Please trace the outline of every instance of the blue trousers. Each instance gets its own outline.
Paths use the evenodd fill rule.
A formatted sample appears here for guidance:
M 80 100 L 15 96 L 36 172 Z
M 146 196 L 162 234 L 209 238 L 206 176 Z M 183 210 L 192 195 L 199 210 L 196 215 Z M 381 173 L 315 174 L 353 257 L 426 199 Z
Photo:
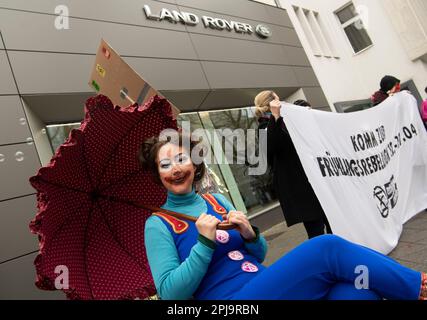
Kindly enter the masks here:
M 392 259 L 368 248 L 355 244 L 333 235 L 325 235 L 308 240 L 281 258 L 242 287 L 232 298 L 238 300 L 309 300 L 313 299 L 342 300 L 377 300 L 381 299 L 398 300 L 415 300 L 419 298 L 421 283 L 421 273 L 403 266 Z M 362 276 L 363 271 L 364 281 L 360 281 Z M 363 285 L 364 289 L 357 289 Z

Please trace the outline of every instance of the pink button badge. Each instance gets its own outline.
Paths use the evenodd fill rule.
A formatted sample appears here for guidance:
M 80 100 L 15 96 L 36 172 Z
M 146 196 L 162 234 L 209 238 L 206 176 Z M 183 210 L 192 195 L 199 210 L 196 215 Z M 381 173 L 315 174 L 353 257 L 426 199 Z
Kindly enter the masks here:
M 242 263 L 242 265 L 241 267 L 243 271 L 251 273 L 258 272 L 258 267 L 250 262 L 246 261 L 247 262 Z
M 216 240 L 221 243 L 224 244 L 226 244 L 229 240 L 229 233 L 223 230 L 217 230 L 216 233 Z
M 237 261 L 243 260 L 244 258 L 243 254 L 239 251 L 232 251 L 228 253 L 228 257 L 232 260 Z

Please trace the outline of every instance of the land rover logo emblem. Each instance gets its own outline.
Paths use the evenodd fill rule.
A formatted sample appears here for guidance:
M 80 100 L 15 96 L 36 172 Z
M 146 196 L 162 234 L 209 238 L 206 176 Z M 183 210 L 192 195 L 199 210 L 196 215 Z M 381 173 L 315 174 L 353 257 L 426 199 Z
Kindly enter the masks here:
M 143 10 L 147 19 L 160 22 L 167 21 L 173 24 L 182 24 L 190 26 L 196 26 L 201 22 L 206 29 L 210 29 L 218 31 L 225 31 L 234 32 L 240 34 L 246 34 L 250 35 L 255 34 L 264 39 L 269 37 L 273 34 L 268 26 L 261 24 L 257 25 L 254 31 L 253 25 L 237 21 L 229 20 L 222 18 L 207 16 L 201 16 L 201 18 L 193 13 L 162 8 L 154 13 L 148 5 L 144 5 Z
M 271 36 L 272 34 L 271 30 L 265 25 L 262 24 L 258 24 L 256 28 L 256 32 L 259 36 L 263 38 L 267 38 Z

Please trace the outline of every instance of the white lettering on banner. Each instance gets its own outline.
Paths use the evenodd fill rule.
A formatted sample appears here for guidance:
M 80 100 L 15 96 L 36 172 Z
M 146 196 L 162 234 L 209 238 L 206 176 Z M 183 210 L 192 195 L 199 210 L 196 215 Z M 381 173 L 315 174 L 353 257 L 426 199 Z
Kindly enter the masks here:
M 208 16 L 202 16 L 201 20 L 206 28 L 217 30 L 221 30 L 234 31 L 241 34 L 250 34 L 256 33 L 260 37 L 264 39 L 270 37 L 272 34 L 271 30 L 266 26 L 260 24 L 254 29 L 252 25 L 245 23 L 235 21 L 231 21 L 221 18 L 216 18 Z M 154 14 L 148 5 L 144 5 L 143 9 L 148 20 L 161 21 L 165 20 L 175 24 L 180 23 L 191 26 L 195 26 L 201 21 L 197 15 L 187 12 L 181 12 L 174 10 L 169 10 L 164 8 L 160 10 L 159 14 Z
M 414 124 L 412 122 L 411 124 L 402 128 L 402 133 L 399 132 L 394 138 L 394 140 L 388 143 L 380 153 L 368 156 L 367 158 L 359 159 L 346 159 L 338 157 L 332 157 L 330 153 L 326 152 L 327 157 L 317 157 L 318 164 L 323 177 L 342 176 L 367 176 L 369 175 L 385 169 L 391 160 L 397 153 L 397 149 L 402 147 L 403 143 L 409 141 L 417 136 L 418 132 Z M 356 139 L 353 135 L 351 139 L 353 147 L 356 152 L 362 151 L 378 147 L 384 140 L 378 143 L 373 132 L 370 133 L 358 134 Z M 402 139 L 403 134 L 405 137 Z
M 334 234 L 381 252 L 387 254 L 397 245 L 404 223 L 427 207 L 427 133 L 421 120 L 415 98 L 409 92 L 400 92 L 374 108 L 350 114 L 339 114 L 306 109 L 296 106 L 284 106 L 284 121 L 297 151 L 306 174 L 327 216 Z

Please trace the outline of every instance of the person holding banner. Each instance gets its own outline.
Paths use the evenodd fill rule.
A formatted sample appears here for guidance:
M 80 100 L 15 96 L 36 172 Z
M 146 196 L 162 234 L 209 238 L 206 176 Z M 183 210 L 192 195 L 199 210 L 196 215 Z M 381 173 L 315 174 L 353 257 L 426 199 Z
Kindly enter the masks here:
M 427 131 L 427 99 L 425 99 L 422 104 L 421 109 L 421 113 L 422 119 L 426 128 Z M 426 86 L 425 91 L 427 94 L 427 88 Z
M 324 235 L 305 242 L 268 267 L 262 266 L 267 250 L 266 241 L 257 228 L 251 225 L 245 214 L 238 212 L 224 196 L 194 193 L 194 184 L 203 178 L 203 155 L 195 159 L 198 142 L 186 143 L 182 134 L 176 138 L 162 140 L 157 137 L 148 140 L 143 143 L 139 156 L 142 166 L 152 172 L 159 184 L 168 190 L 168 197 L 162 209 L 183 213 L 197 218 L 197 222 L 181 220 L 163 213 L 154 213 L 145 224 L 145 243 L 148 260 L 157 291 L 161 299 L 172 300 L 194 299 L 207 300 L 305 300 L 317 299 L 368 300 L 390 299 L 394 300 L 427 299 L 427 275 L 403 266 L 384 255 L 333 235 Z M 231 230 L 216 230 L 222 219 L 237 227 Z
M 309 239 L 325 234 L 325 226 L 326 228 L 326 233 L 332 234 L 331 228 L 324 212 L 311 186 L 305 173 L 294 145 L 280 114 L 281 104 L 280 99 L 276 93 L 272 91 L 263 91 L 257 95 L 255 99 L 256 113 L 261 128 L 267 128 L 267 160 L 273 172 L 273 183 L 288 227 L 299 223 L 303 223 Z M 310 106 L 306 102 L 297 101 L 303 106 Z
M 378 105 L 387 99 L 388 97 L 393 95 L 401 90 L 400 85 L 400 80 L 393 76 L 385 75 L 381 80 L 380 85 L 380 89 L 371 96 L 371 101 L 373 106 L 377 106 Z

